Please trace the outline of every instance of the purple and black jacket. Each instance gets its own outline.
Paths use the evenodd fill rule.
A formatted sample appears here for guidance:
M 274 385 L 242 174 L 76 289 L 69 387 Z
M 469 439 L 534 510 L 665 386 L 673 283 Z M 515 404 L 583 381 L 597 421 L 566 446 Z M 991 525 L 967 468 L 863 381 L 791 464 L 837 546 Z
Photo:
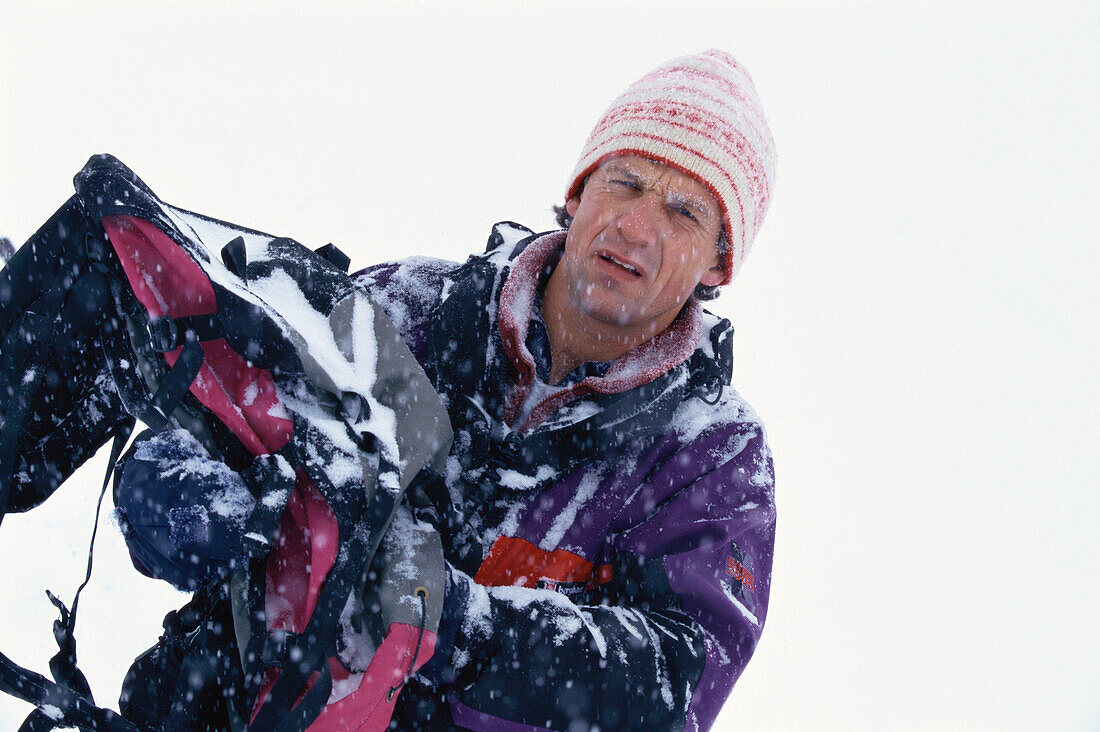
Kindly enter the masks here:
M 767 612 L 775 521 L 772 463 L 763 428 L 755 413 L 729 385 L 731 371 L 730 324 L 704 311 L 692 300 L 669 329 L 611 364 L 587 364 L 565 380 L 566 386 L 532 405 L 527 396 L 545 370 L 545 338 L 536 307 L 540 282 L 551 268 L 564 240 L 563 231 L 539 236 L 513 224 L 498 224 L 484 253 L 461 264 L 419 257 L 372 267 L 357 276 L 398 328 L 444 401 L 456 433 L 447 468 L 425 500 L 440 525 L 449 572 L 446 606 L 435 658 L 402 692 L 391 726 L 396 729 L 708 729 L 756 647 Z

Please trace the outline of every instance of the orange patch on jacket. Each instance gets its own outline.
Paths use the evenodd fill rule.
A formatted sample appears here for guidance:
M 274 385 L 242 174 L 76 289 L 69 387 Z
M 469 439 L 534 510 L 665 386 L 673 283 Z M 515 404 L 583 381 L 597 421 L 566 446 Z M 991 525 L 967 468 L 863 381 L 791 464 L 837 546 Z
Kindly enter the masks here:
M 568 583 L 586 582 L 590 587 L 610 581 L 613 573 L 611 565 L 595 565 L 577 554 L 560 549 L 545 551 L 525 539 L 501 536 L 494 543 L 473 580 L 484 586 L 524 586 L 534 588 L 540 580 Z

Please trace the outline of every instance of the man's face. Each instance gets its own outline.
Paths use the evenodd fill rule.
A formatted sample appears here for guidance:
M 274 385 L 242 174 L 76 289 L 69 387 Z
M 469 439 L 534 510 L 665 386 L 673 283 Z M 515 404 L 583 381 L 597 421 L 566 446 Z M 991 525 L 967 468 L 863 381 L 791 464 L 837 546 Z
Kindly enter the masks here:
M 558 267 L 565 267 L 572 308 L 608 327 L 610 333 L 646 339 L 668 327 L 698 284 L 717 285 L 724 279 L 716 244 L 722 220 L 717 200 L 701 182 L 675 169 L 637 156 L 625 155 L 608 160 L 589 176 L 579 197 L 567 200 L 566 209 L 574 219 L 567 233 L 564 255 Z

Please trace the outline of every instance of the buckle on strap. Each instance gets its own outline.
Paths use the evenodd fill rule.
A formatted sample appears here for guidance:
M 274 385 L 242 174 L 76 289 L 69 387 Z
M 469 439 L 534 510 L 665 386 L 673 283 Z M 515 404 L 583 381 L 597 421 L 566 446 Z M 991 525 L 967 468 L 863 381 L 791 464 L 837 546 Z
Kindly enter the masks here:
M 150 347 L 161 353 L 172 351 L 179 345 L 179 329 L 174 318 L 150 316 L 146 323 L 146 330 L 148 335 Z
M 300 636 L 294 632 L 282 630 L 276 630 L 268 633 L 265 639 L 261 657 L 265 667 L 285 667 L 290 659 L 291 650 L 297 646 Z
M 174 318 L 169 316 L 149 316 L 146 321 L 146 330 L 150 347 L 160 353 L 169 352 L 189 342 L 198 341 L 207 341 L 222 337 L 215 313 Z

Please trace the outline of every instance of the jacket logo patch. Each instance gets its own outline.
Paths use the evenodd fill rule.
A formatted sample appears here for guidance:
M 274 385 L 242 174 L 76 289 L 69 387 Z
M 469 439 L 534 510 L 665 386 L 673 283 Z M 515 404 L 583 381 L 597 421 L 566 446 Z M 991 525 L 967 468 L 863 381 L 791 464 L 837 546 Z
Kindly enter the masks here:
M 565 582 L 547 578 L 541 578 L 536 584 L 537 589 L 548 589 L 559 593 L 571 599 L 575 598 L 583 593 L 588 586 L 588 582 Z
M 728 574 L 733 576 L 734 581 L 739 582 L 747 591 L 753 591 L 753 575 L 739 562 L 735 561 L 733 557 L 728 557 Z
M 751 607 L 753 603 L 749 594 L 754 590 L 754 579 L 751 569 L 751 559 L 739 547 L 735 542 L 731 542 L 730 549 L 732 556 L 727 557 L 727 576 L 731 577 L 733 593 Z

